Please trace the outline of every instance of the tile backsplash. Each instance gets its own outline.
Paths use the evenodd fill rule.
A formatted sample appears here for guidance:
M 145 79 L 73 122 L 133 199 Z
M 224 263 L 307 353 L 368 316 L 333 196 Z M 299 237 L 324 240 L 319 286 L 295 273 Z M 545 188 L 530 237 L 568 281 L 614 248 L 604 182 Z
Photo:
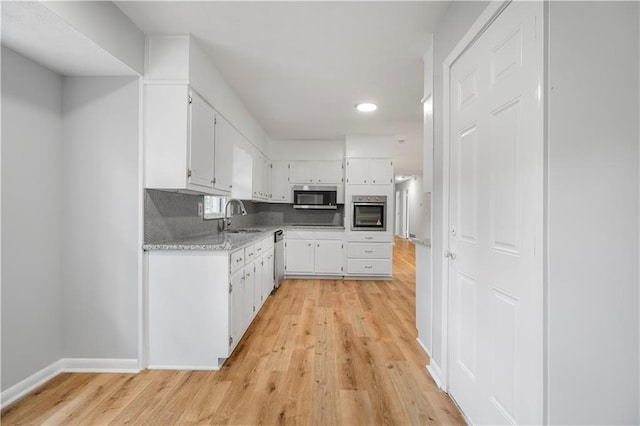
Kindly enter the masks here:
M 222 219 L 205 220 L 198 215 L 198 203 L 204 201 L 202 196 L 155 190 L 145 190 L 144 209 L 144 235 L 145 243 L 156 243 L 180 239 L 204 234 L 220 232 L 222 225 Z M 291 204 L 260 203 L 242 200 L 247 211 L 247 216 L 234 214 L 232 218 L 232 228 L 238 228 L 273 225 L 294 224 L 343 225 L 344 207 L 339 205 L 337 210 L 304 210 L 294 209 Z

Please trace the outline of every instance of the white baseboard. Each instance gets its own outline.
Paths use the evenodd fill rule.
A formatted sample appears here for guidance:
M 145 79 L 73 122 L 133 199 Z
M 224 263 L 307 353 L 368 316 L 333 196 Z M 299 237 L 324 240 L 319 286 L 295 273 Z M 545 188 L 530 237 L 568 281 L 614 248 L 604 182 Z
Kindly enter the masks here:
M 61 360 L 60 360 L 53 363 L 2 392 L 0 398 L 1 402 L 0 407 L 4 408 L 8 405 L 21 398 L 30 392 L 57 376 L 61 371 Z
M 447 391 L 443 385 L 442 374 L 441 368 L 432 360 L 434 359 L 430 359 L 430 364 L 426 367 L 428 372 L 429 372 L 437 386 L 442 390 L 446 392 Z
M 90 358 L 65 358 L 61 360 L 61 372 L 78 372 L 101 373 L 136 373 L 140 371 L 137 359 L 112 359 Z
M 47 382 L 63 372 L 80 372 L 103 373 L 136 373 L 140 371 L 137 359 L 96 359 L 74 358 L 63 358 L 53 363 L 2 392 L 0 396 L 0 408 L 4 408 Z
M 428 348 L 423 343 L 420 339 L 419 337 L 416 339 L 418 343 L 425 352 L 429 357 L 430 361 L 432 357 L 430 352 Z

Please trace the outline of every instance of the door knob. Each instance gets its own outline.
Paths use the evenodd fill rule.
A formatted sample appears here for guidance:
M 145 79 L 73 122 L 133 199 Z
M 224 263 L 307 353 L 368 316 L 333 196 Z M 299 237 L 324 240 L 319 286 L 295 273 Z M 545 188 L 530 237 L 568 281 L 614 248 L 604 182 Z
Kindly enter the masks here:
M 450 250 L 446 250 L 445 253 L 445 258 L 451 258 L 451 260 L 455 260 L 456 259 L 456 255 L 455 251 Z

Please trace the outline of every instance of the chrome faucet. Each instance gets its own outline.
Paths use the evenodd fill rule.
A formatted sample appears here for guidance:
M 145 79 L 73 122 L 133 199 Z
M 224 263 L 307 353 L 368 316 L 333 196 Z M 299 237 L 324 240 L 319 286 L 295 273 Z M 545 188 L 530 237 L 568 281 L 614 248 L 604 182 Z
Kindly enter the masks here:
M 223 221 L 223 230 L 225 231 L 229 230 L 229 229 L 231 225 L 231 220 L 232 214 L 228 215 L 227 216 L 228 206 L 234 202 L 235 202 L 240 206 L 241 212 L 243 216 L 247 214 L 245 207 L 243 203 L 240 199 L 233 198 L 228 200 L 225 206 L 224 211 L 225 215 Z

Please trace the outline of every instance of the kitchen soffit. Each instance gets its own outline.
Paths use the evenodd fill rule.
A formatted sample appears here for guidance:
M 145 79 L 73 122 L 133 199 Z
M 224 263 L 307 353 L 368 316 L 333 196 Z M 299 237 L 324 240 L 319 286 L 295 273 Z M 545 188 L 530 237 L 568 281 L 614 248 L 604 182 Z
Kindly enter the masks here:
M 214 2 L 210 1 L 190 2 L 167 1 L 157 2 L 124 2 L 115 4 L 146 34 L 171 33 L 191 33 L 205 48 L 223 75 L 270 137 L 274 139 L 336 139 L 348 134 L 381 134 L 401 136 L 406 142 L 397 148 L 396 168 L 405 173 L 416 173 L 421 170 L 422 110 L 421 104 L 423 77 L 422 59 L 436 24 L 450 2 Z M 376 102 L 380 108 L 374 113 L 362 116 L 352 105 L 364 99 Z

